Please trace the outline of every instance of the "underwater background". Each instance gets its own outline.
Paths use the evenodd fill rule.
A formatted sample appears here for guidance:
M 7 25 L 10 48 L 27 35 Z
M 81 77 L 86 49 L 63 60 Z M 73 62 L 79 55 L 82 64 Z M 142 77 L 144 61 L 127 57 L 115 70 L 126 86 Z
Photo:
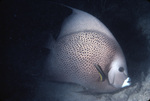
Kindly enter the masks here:
M 146 101 L 150 100 L 150 34 L 150 0 L 84 0 L 79 1 L 75 0 L 0 0 L 0 45 L 1 49 L 0 56 L 0 101 Z M 52 83 L 47 80 L 44 74 L 44 63 L 47 57 L 50 52 L 50 50 L 44 47 L 49 39 L 49 33 L 59 33 L 60 25 L 64 19 L 70 12 L 57 4 L 64 4 L 87 12 L 101 20 L 113 34 L 122 48 L 125 55 L 128 67 L 128 73 L 131 78 L 132 82 L 131 86 L 121 90 L 117 92 L 106 94 L 92 94 L 88 92 L 84 93 L 80 92 L 83 88 L 78 85 L 69 84 L 61 83 Z M 57 34 L 52 35 L 57 39 Z

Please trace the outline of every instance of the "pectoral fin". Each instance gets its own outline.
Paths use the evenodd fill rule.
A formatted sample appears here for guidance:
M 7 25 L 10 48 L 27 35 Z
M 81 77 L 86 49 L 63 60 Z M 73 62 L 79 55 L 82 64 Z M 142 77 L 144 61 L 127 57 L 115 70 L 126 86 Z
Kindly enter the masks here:
M 95 64 L 94 66 L 95 66 L 98 71 L 100 76 L 100 80 L 103 82 L 104 81 L 106 77 L 104 73 L 101 68 L 101 66 Z

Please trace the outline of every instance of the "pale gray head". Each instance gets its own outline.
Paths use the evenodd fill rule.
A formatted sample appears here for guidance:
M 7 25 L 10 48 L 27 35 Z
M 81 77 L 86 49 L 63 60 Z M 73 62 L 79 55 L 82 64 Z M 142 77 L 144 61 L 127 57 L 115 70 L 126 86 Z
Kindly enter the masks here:
M 108 73 L 108 79 L 110 84 L 117 88 L 120 88 L 125 87 L 130 85 L 130 78 L 128 76 L 126 62 L 123 55 L 121 55 L 117 54 L 119 55 L 115 56 L 110 66 L 111 69 L 110 70 Z

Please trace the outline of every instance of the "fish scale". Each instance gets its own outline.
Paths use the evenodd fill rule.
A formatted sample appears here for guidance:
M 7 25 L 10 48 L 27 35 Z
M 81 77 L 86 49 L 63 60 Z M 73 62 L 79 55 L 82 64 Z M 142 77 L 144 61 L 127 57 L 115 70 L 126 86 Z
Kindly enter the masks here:
M 113 59 L 113 54 L 115 54 L 116 50 L 116 43 L 112 42 L 114 41 L 108 37 L 104 34 L 100 32 L 84 31 L 85 32 L 80 32 L 67 35 L 57 40 L 53 48 L 52 47 L 52 52 L 54 51 L 54 53 L 52 53 L 51 63 L 51 70 L 53 71 L 51 74 L 55 75 L 55 79 L 59 81 L 70 82 L 77 83 L 85 86 L 86 84 L 98 79 L 99 78 L 97 74 L 97 76 L 95 76 L 98 72 L 94 67 L 95 62 L 96 63 L 101 65 L 103 70 L 105 70 L 105 64 L 108 64 L 111 60 L 112 57 Z M 91 75 L 94 74 L 96 74 L 95 75 Z M 52 61 L 55 60 L 57 61 Z

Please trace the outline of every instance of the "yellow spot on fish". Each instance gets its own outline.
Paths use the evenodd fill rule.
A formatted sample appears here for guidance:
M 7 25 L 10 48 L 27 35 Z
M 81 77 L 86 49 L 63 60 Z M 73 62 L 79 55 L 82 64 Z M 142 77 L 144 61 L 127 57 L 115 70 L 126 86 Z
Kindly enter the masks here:
M 99 72 L 100 78 L 100 80 L 103 81 L 103 78 L 101 74 Z

